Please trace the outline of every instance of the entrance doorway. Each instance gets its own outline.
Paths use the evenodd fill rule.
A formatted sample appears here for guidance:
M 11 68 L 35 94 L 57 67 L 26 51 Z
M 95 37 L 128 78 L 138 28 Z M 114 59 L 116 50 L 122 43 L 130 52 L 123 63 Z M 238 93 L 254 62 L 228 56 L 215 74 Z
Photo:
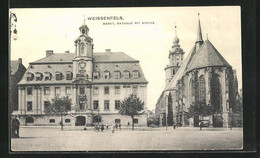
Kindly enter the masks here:
M 85 116 L 77 116 L 76 119 L 75 125 L 78 126 L 85 126 L 86 122 L 86 120 Z

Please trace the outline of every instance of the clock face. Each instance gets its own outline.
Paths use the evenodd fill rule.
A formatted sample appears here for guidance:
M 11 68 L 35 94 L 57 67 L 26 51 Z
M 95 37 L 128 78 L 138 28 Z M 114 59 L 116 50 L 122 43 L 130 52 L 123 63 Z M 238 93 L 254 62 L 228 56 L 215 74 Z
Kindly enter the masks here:
M 86 64 L 87 63 L 82 62 L 80 63 L 79 64 L 79 65 L 81 69 L 85 68 Z

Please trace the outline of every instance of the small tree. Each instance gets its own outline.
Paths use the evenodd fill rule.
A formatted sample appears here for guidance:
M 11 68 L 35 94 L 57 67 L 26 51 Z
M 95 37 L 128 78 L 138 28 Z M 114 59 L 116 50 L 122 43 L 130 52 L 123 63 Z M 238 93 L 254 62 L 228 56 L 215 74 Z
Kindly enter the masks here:
M 200 116 L 202 117 L 211 115 L 215 113 L 215 109 L 214 106 L 208 104 L 207 106 L 205 102 L 198 102 L 200 101 L 196 102 L 193 104 L 191 104 L 189 109 L 187 113 L 187 117 L 189 118 L 197 116 L 200 117 Z
M 50 105 L 46 107 L 45 112 L 46 114 L 50 114 L 59 115 L 61 118 L 60 124 L 61 128 L 62 131 L 63 129 L 63 116 L 69 113 L 67 112 L 71 110 L 71 108 L 72 102 L 70 98 L 67 96 L 66 97 L 64 96 L 62 97 L 56 96 L 52 99 L 52 103 L 48 104 Z
M 143 115 L 141 114 L 145 113 L 140 111 L 144 110 L 144 102 L 137 97 L 136 95 L 132 94 L 130 96 L 122 101 L 120 106 L 119 111 L 120 114 L 130 116 L 132 119 L 132 130 L 134 130 L 134 117 L 136 116 Z

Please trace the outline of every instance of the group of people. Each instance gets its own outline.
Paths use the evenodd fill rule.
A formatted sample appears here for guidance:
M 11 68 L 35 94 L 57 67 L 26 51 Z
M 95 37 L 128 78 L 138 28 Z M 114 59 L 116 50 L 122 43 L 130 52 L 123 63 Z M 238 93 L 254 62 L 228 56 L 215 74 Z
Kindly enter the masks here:
M 20 122 L 18 117 L 16 115 L 13 119 L 12 117 L 11 124 L 11 137 L 14 138 L 19 138 L 20 136 L 19 137 L 19 132 Z
M 117 129 L 121 130 L 121 125 L 122 127 L 121 123 L 112 123 L 111 125 L 107 124 L 106 127 L 104 124 L 98 125 L 100 124 L 96 125 L 95 124 L 94 131 L 99 131 L 103 132 L 105 130 L 105 126 L 108 131 L 109 125 L 113 134 L 115 131 L 115 130 L 119 130 Z M 128 122 L 127 126 L 129 126 L 130 123 Z M 84 130 L 86 130 L 86 127 L 84 127 Z

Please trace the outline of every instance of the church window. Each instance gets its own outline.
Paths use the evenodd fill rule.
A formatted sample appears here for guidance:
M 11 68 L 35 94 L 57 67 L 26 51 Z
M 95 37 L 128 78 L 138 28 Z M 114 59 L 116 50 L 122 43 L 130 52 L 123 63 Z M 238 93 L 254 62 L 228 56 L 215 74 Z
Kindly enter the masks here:
M 123 75 L 125 79 L 129 79 L 130 77 L 130 72 L 129 71 L 125 71 L 124 70 Z
M 104 73 L 104 77 L 105 79 L 109 79 L 110 77 L 110 72 L 109 71 L 105 71 Z
M 214 106 L 217 111 L 219 111 L 221 106 L 221 85 L 219 80 L 219 76 L 215 74 L 215 76 L 214 74 L 211 80 L 211 102 L 213 106 Z
M 120 79 L 121 78 L 121 74 L 120 71 L 115 71 L 115 77 L 116 79 Z
M 175 70 L 173 68 L 172 74 L 175 75 Z
M 199 79 L 199 101 L 201 101 L 201 102 L 206 100 L 206 91 L 205 84 L 205 80 L 203 76 L 200 76 Z
M 133 70 L 133 77 L 135 78 L 139 78 L 139 71 L 135 70 L 134 72 Z

